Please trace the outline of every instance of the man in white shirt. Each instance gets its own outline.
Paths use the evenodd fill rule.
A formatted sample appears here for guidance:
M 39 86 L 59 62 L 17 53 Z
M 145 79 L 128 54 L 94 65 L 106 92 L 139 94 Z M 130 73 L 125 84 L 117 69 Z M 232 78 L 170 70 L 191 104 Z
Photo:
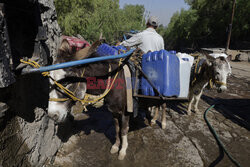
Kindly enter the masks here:
M 135 47 L 137 46 L 145 53 L 152 51 L 150 52 L 157 51 L 164 49 L 164 41 L 161 35 L 159 35 L 156 31 L 156 30 L 159 25 L 158 17 L 152 16 L 148 19 L 147 25 L 147 29 L 142 32 L 135 35 L 129 39 L 122 42 L 121 45 L 131 47 Z
M 161 35 L 159 35 L 156 31 L 159 25 L 159 22 L 157 18 L 158 17 L 152 16 L 148 19 L 146 26 L 147 26 L 147 29 L 142 32 L 135 35 L 129 39 L 124 41 L 121 43 L 120 44 L 127 47 L 137 47 L 145 53 L 150 52 L 159 51 L 163 49 L 164 49 L 164 41 Z M 138 99 L 139 98 L 135 97 L 133 99 L 133 111 L 134 117 L 136 117 L 138 113 Z M 135 66 L 133 62 L 129 60 L 128 63 L 128 65 L 131 71 L 132 75 L 133 78 L 139 77 L 135 75 Z M 139 85 L 137 82 L 137 89 L 135 90 L 138 94 Z M 136 79 L 132 79 L 133 86 L 135 84 L 135 80 Z

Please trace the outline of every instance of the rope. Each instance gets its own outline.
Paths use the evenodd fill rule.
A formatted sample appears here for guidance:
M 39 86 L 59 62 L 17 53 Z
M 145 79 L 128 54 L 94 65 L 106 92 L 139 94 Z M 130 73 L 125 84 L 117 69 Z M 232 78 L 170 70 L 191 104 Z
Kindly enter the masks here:
M 126 50 L 120 49 L 118 50 L 118 54 L 125 53 L 126 53 Z
M 73 92 L 72 92 L 56 81 L 50 76 L 49 72 L 43 72 L 42 74 L 45 78 L 46 76 L 53 80 L 54 83 L 67 94 L 74 100 L 76 101 L 76 97 L 75 97 Z M 28 61 L 23 60 L 22 58 L 20 61 L 21 63 L 22 61 L 22 63 L 30 65 L 36 68 L 38 68 L 41 66 L 38 63 L 30 59 L 28 59 Z M 60 102 L 66 101 L 70 98 L 62 98 L 58 99 L 56 98 L 52 98 L 48 100 L 53 101 Z
M 96 98 L 93 100 L 88 100 L 89 97 L 93 96 L 89 94 L 85 94 L 84 99 L 80 99 L 75 96 L 75 92 L 73 92 L 68 89 L 61 84 L 59 83 L 51 77 L 50 77 L 49 72 L 43 72 L 42 75 L 45 76 L 46 76 L 52 79 L 55 84 L 62 90 L 74 101 L 80 101 L 83 105 L 87 104 L 91 104 L 95 103 L 103 98 L 109 93 L 112 88 L 119 73 L 119 71 L 118 71 L 115 76 L 111 84 L 110 85 L 110 81 L 108 79 L 108 84 L 107 88 L 104 93 L 100 96 Z M 20 62 L 31 65 L 32 66 L 36 68 L 39 68 L 40 66 L 38 63 L 30 59 L 28 59 L 28 61 L 21 59 Z M 50 98 L 49 100 L 51 101 L 62 102 L 69 100 L 69 98 Z M 122 63 L 122 59 L 120 59 L 119 63 L 119 67 Z M 81 76 L 83 76 L 85 71 L 85 67 L 84 69 Z M 81 83 L 78 83 L 78 87 L 79 85 Z
M 118 71 L 115 76 L 110 86 L 109 85 L 108 83 L 109 88 L 105 90 L 106 91 L 102 94 L 103 95 L 91 101 L 88 101 L 85 97 L 83 101 L 85 103 L 91 103 L 89 104 L 94 103 L 105 97 L 110 91 L 112 88 L 119 73 L 119 71 Z M 119 64 L 119 68 L 122 63 L 122 59 L 120 59 Z M 89 96 L 91 95 L 87 94 L 85 94 Z M 110 82 L 109 80 L 108 82 Z
M 218 135 L 207 119 L 207 115 L 208 111 L 215 107 L 215 104 L 211 106 L 207 109 L 206 110 L 204 114 L 204 119 L 208 126 L 211 132 L 215 138 L 218 144 L 223 150 L 231 161 L 238 167 L 241 167 L 241 165 L 232 157 L 223 144 L 219 138 Z
M 197 68 L 200 61 L 200 60 L 199 56 L 198 59 L 195 65 L 194 74 L 194 78 L 192 82 L 192 86 L 197 79 L 196 78 L 196 73 L 197 75 L 200 71 L 201 67 L 199 68 L 199 72 L 197 72 Z

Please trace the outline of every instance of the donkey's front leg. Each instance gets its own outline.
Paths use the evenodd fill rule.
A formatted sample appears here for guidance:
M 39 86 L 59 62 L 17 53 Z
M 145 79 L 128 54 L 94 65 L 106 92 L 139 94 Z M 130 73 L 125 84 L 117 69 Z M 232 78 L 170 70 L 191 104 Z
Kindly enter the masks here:
M 123 160 L 125 158 L 126 154 L 126 152 L 128 145 L 127 137 L 129 128 L 129 117 L 128 115 L 124 115 L 123 113 L 122 118 L 122 125 L 121 130 L 122 144 L 120 152 L 119 150 L 119 154 L 118 158 L 119 160 Z
M 198 104 L 200 100 L 200 98 L 203 92 L 203 90 L 201 90 L 201 91 L 198 95 L 194 95 L 195 102 L 194 106 L 194 110 L 197 114 L 199 112 L 198 105 Z
M 159 114 L 159 108 L 157 105 L 156 107 L 152 107 L 152 110 L 154 110 L 154 116 L 152 120 L 151 121 L 151 125 L 155 125 L 156 123 L 157 118 L 158 120 Z
M 162 106 L 162 122 L 161 120 L 162 129 L 165 129 L 166 127 L 166 117 L 167 105 L 165 102 Z
M 192 93 L 190 96 L 190 100 L 189 100 L 187 114 L 190 115 L 191 115 L 191 111 L 193 102 L 194 102 L 194 97 Z
M 116 139 L 115 143 L 112 147 L 110 151 L 111 154 L 117 153 L 119 151 L 120 141 L 120 137 L 119 133 L 120 135 L 120 130 L 118 118 L 114 118 L 115 125 L 116 135 Z

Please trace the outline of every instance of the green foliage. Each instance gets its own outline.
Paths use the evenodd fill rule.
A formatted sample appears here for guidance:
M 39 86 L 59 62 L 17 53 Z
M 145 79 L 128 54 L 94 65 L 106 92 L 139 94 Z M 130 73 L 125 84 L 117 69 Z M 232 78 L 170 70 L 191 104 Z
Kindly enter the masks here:
M 176 46 L 183 46 L 183 47 L 187 44 L 192 43 L 194 40 L 194 36 L 192 36 L 192 26 L 197 20 L 198 19 L 197 12 L 196 10 L 190 10 L 186 11 L 183 9 L 182 8 L 181 12 L 176 12 L 171 19 L 165 34 L 163 36 L 165 41 L 165 45 L 169 48 L 167 49 L 172 49 Z
M 233 0 L 185 0 L 186 3 L 191 6 L 189 10 L 181 10 L 180 12 L 176 12 L 172 17 L 170 22 L 164 35 L 165 42 L 167 47 L 173 49 L 179 49 L 183 47 L 189 47 L 196 48 L 209 46 L 218 47 L 224 47 L 226 43 L 229 23 L 230 23 L 232 11 Z M 250 32 L 250 22 L 249 18 L 250 14 L 250 0 L 237 0 L 237 3 L 235 11 L 235 15 L 233 24 L 232 37 L 231 41 L 235 44 L 239 41 L 244 41 L 249 40 Z
M 250 41 L 250 1 L 248 0 L 238 0 L 236 5 L 236 9 L 233 26 L 232 37 L 233 39 L 246 41 Z
M 121 33 L 120 31 L 129 31 L 130 29 L 134 29 L 139 30 L 143 28 L 142 25 L 144 9 L 144 6 L 138 5 L 126 5 L 123 10 L 119 8 L 119 0 L 55 0 L 55 4 L 58 16 L 58 21 L 60 26 L 62 30 L 64 35 L 72 35 L 81 34 L 86 40 L 90 41 L 94 41 L 99 38 L 101 32 L 108 42 L 112 42 L 119 37 Z

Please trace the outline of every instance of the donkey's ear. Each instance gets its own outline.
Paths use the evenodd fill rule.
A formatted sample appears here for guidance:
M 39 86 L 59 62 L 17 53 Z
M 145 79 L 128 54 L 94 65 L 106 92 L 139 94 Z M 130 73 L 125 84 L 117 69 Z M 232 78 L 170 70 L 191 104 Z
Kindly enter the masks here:
M 215 60 L 215 58 L 207 53 L 202 53 L 206 56 L 206 60 L 207 64 L 211 66 L 212 64 Z
M 101 43 L 101 41 L 99 40 L 97 41 L 96 41 L 90 46 L 92 47 L 87 46 L 89 47 L 85 47 L 85 48 L 80 50 L 76 52 L 74 59 L 77 60 L 79 60 L 87 58 L 93 53 L 95 52 L 98 47 Z
M 204 53 L 206 57 L 207 60 L 211 62 L 215 61 L 215 57 L 212 56 L 207 53 Z
M 222 56 L 221 56 L 218 58 L 222 61 L 227 61 L 227 58 Z
M 84 59 L 88 57 L 88 53 L 90 49 L 90 47 L 89 46 L 85 47 L 85 48 L 78 51 L 76 53 L 74 57 L 74 60 L 79 60 Z
M 71 48 L 70 45 L 66 39 L 63 39 L 61 42 L 61 43 L 58 50 L 65 52 L 69 52 L 70 53 L 71 52 Z
M 226 62 L 230 62 L 231 58 L 230 56 L 227 56 L 225 59 Z
M 220 62 L 224 62 L 229 63 L 230 59 L 228 56 L 229 55 L 223 54 L 216 58 L 216 60 L 218 60 Z

